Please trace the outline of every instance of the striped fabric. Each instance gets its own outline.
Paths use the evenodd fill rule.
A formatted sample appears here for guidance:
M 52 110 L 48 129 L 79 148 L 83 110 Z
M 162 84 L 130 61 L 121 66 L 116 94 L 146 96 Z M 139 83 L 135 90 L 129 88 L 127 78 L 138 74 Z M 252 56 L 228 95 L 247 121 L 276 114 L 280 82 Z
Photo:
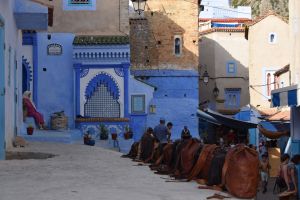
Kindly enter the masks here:
M 293 85 L 295 86 L 291 86 L 282 88 L 275 90 L 272 91 L 272 105 L 273 107 L 290 106 L 298 106 L 298 95 L 300 99 L 300 91 L 299 93 L 298 91 L 299 89 L 297 85 Z M 299 99 L 299 102 L 300 104 L 300 100 Z

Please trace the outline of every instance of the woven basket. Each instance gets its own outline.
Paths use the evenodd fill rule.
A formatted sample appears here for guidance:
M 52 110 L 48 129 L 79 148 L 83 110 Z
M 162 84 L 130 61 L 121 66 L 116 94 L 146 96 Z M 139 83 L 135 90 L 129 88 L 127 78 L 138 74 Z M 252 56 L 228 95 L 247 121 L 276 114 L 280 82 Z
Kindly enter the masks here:
M 51 129 L 56 130 L 64 130 L 68 128 L 68 118 L 65 116 L 51 116 Z

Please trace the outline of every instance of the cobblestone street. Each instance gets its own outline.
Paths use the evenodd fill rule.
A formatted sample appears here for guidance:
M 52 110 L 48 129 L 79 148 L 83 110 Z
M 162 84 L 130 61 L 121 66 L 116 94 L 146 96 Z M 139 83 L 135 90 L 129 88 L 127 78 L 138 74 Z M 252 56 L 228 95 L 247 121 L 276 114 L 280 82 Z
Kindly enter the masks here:
M 9 151 L 17 151 L 38 152 L 55 154 L 55 157 L 45 160 L 10 160 L 0 161 L 0 188 L 1 200 L 16 200 L 18 199 L 27 200 L 94 200 L 98 199 L 105 200 L 125 200 L 129 199 L 158 200 L 203 200 L 217 192 L 208 190 L 201 190 L 197 189 L 197 184 L 193 182 L 187 183 L 183 183 L 165 182 L 161 175 L 156 175 L 146 166 L 136 166 L 136 163 L 126 158 L 120 158 L 120 153 L 98 147 L 92 147 L 76 144 L 71 145 L 52 143 L 35 143 L 35 142 L 24 148 L 16 148 Z

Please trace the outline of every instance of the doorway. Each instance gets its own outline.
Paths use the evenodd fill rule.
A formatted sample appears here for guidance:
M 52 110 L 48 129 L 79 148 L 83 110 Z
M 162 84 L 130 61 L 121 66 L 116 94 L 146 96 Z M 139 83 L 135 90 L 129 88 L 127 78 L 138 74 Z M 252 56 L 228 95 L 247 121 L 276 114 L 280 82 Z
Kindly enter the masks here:
M 5 55 L 4 48 L 4 19 L 3 21 L 1 15 L 0 18 L 0 160 L 4 160 L 5 158 L 5 70 L 4 53 Z

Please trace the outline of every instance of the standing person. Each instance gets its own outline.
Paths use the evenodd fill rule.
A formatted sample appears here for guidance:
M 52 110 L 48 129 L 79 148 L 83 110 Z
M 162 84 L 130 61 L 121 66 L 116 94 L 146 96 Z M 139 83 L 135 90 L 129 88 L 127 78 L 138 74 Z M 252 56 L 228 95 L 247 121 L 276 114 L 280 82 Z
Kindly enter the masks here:
M 169 133 L 168 129 L 165 124 L 165 120 L 166 119 L 162 118 L 161 117 L 159 125 L 157 125 L 154 129 L 154 137 L 161 143 L 167 143 L 167 137 L 169 134 Z
M 288 154 L 284 154 L 281 159 L 282 163 L 282 164 L 280 167 L 279 176 L 284 178 L 285 183 L 287 187 L 287 190 L 279 195 L 279 197 L 286 197 L 297 196 L 298 189 L 297 185 L 297 173 L 295 165 L 299 163 L 298 159 L 298 155 L 296 155 L 290 160 L 290 156 Z
M 267 187 L 269 175 L 269 172 L 271 167 L 269 163 L 268 155 L 267 154 L 263 154 L 262 156 L 262 160 L 260 162 L 260 170 L 262 185 L 262 189 L 263 191 L 261 192 L 266 193 L 267 191 Z
M 266 146 L 266 142 L 263 140 L 262 140 L 259 145 L 259 152 L 261 154 L 259 154 L 261 158 L 263 156 L 261 155 L 268 154 L 268 151 Z
M 227 141 L 228 145 L 234 145 L 236 140 L 236 135 L 233 129 L 230 129 L 228 133 L 227 134 Z
M 171 134 L 171 130 L 173 126 L 172 122 L 168 122 L 167 124 L 168 134 L 168 139 L 167 137 L 168 142 L 170 142 Z
M 191 137 L 191 135 L 189 130 L 187 126 L 184 126 L 184 128 L 181 133 L 181 139 L 190 139 Z

